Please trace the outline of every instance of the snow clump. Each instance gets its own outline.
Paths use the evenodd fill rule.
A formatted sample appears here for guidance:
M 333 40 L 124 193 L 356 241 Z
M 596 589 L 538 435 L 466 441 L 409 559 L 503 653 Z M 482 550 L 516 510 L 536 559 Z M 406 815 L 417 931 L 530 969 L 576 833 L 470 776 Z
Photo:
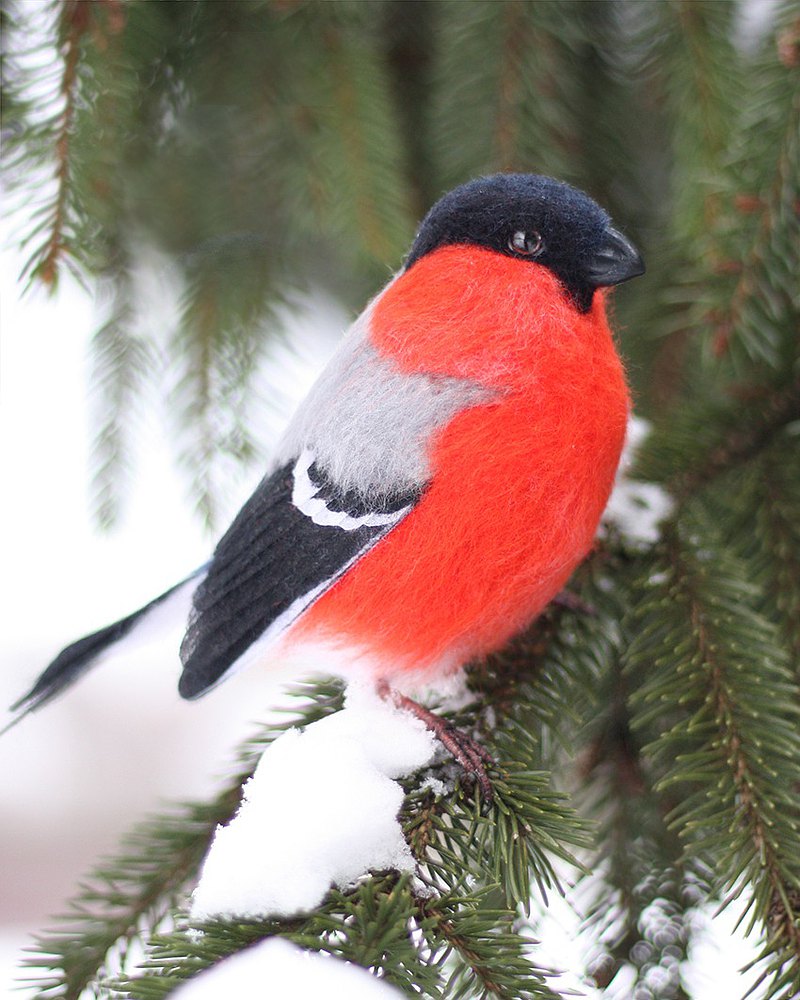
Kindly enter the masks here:
M 660 535 L 659 526 L 672 512 L 673 502 L 668 493 L 657 484 L 629 479 L 628 475 L 638 449 L 650 430 L 650 422 L 632 415 L 628 425 L 626 440 L 612 493 L 603 516 L 603 524 L 613 524 L 630 545 L 645 549 L 655 544 Z
M 403 790 L 395 780 L 418 770 L 431 762 L 438 744 L 420 720 L 381 699 L 370 685 L 352 683 L 348 689 L 344 709 L 303 729 L 289 729 L 266 749 L 251 779 L 245 784 L 241 808 L 228 826 L 218 827 L 191 901 L 192 919 L 286 917 L 315 909 L 332 884 L 344 887 L 373 869 L 414 870 L 414 860 L 396 817 L 403 803 Z
M 283 1000 L 309 1000 L 314 997 L 329 1000 L 400 1000 L 402 995 L 397 989 L 371 975 L 367 970 L 324 954 L 307 951 L 281 938 L 270 938 L 227 958 L 184 983 L 170 995 L 175 1000 L 217 1000 L 227 997 L 257 1000 L 279 997 Z

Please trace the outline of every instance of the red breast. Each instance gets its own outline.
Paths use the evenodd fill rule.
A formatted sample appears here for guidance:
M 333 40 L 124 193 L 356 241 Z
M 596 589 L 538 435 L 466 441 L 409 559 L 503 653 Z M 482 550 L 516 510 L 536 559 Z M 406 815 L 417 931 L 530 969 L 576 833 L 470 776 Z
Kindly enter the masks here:
M 625 434 L 629 401 L 623 370 L 607 324 L 603 291 L 596 292 L 591 310 L 582 315 L 568 299 L 548 269 L 476 247 L 447 246 L 423 258 L 391 285 L 373 306 L 371 333 L 375 346 L 405 371 L 465 377 L 497 389 L 496 400 L 461 412 L 428 444 L 433 479 L 413 512 L 301 616 L 286 638 L 316 638 L 357 643 L 386 665 L 385 674 L 449 668 L 499 647 L 543 609 L 589 551 L 613 482 Z

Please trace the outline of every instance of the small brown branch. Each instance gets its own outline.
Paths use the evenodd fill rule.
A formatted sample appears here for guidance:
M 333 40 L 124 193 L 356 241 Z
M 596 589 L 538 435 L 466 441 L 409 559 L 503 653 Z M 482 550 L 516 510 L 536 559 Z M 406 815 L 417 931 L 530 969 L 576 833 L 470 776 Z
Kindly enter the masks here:
M 436 920 L 436 928 L 447 943 L 460 954 L 473 971 L 487 993 L 500 995 L 501 987 L 491 976 L 490 971 L 466 942 L 456 931 L 453 922 L 447 918 L 443 912 L 429 900 L 421 899 L 419 905 L 423 918 Z
M 60 88 L 64 103 L 55 144 L 57 193 L 50 233 L 42 259 L 37 269 L 39 279 L 51 288 L 56 284 L 60 259 L 66 248 L 64 231 L 69 175 L 69 145 L 75 110 L 75 94 L 81 39 L 88 29 L 91 15 L 91 7 L 88 0 L 65 0 L 62 13 L 64 65 Z
M 781 33 L 776 42 L 778 57 L 783 65 L 789 69 L 797 68 L 800 64 L 800 15 Z
M 69 248 L 65 232 L 70 175 L 70 144 L 76 108 L 76 95 L 82 40 L 89 32 L 100 50 L 107 48 L 109 36 L 118 34 L 124 29 L 125 15 L 121 0 L 63 0 L 60 28 L 61 40 L 60 47 L 63 56 L 64 64 L 59 90 L 64 102 L 57 129 L 54 148 L 56 162 L 55 177 L 57 190 L 49 236 L 41 252 L 41 258 L 35 270 L 36 276 L 46 285 L 53 289 L 57 281 L 60 261 Z M 106 13 L 105 23 L 101 25 L 93 13 L 99 7 Z
M 424 860 L 431 842 L 436 812 L 436 804 L 434 795 L 428 791 L 421 803 L 416 805 L 413 814 L 409 816 L 409 821 L 405 826 L 405 835 L 410 844 L 414 857 L 421 861 Z

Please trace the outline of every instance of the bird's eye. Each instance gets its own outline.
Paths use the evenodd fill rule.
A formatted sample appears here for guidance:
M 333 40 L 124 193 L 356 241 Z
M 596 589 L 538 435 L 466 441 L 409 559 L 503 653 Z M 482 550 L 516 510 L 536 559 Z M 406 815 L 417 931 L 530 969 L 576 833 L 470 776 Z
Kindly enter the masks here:
M 513 233 L 508 242 L 508 247 L 513 253 L 528 256 L 534 256 L 539 254 L 542 250 L 544 246 L 544 242 L 540 234 L 535 231 L 526 232 L 521 230 Z

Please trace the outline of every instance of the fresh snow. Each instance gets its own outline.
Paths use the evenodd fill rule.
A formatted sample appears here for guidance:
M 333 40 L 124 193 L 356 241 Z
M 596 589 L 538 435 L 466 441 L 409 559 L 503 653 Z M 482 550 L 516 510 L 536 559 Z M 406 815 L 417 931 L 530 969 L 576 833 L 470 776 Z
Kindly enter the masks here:
M 228 826 L 218 828 L 192 899 L 191 914 L 194 919 L 290 916 L 317 907 L 332 884 L 344 887 L 374 869 L 414 870 L 414 861 L 396 817 L 403 803 L 403 790 L 395 780 L 422 768 L 431 761 L 438 744 L 420 720 L 381 699 L 369 685 L 351 682 L 343 710 L 303 729 L 290 729 L 266 749 L 253 775 L 244 787 L 242 807 Z
M 224 997 L 263 999 L 279 997 L 283 1000 L 309 1000 L 316 998 L 327 1000 L 397 1000 L 402 994 L 384 981 L 378 979 L 362 968 L 324 954 L 306 951 L 282 938 L 271 938 L 226 959 L 183 984 L 171 994 L 173 1000 L 219 1000 Z
M 650 430 L 650 422 L 632 415 L 628 425 L 626 440 L 613 491 L 603 516 L 603 524 L 613 524 L 631 545 L 646 549 L 659 539 L 659 525 L 671 514 L 673 503 L 669 494 L 656 484 L 629 479 L 629 472 L 632 466 L 638 449 Z

